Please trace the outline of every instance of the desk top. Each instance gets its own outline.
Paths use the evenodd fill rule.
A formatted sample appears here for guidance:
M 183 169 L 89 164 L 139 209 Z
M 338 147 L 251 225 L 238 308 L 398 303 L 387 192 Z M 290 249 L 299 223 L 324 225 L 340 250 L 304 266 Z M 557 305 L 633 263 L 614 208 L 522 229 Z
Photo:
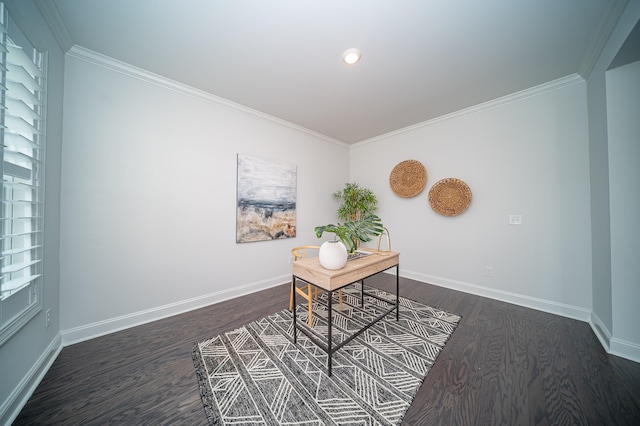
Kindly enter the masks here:
M 336 270 L 331 270 L 323 268 L 320 264 L 318 257 L 304 258 L 293 262 L 292 269 L 292 274 L 323 289 L 333 291 L 352 283 L 397 265 L 399 264 L 399 257 L 400 253 L 394 252 L 385 252 L 385 255 L 377 254 L 377 251 L 373 249 L 362 248 L 363 251 L 369 251 L 375 254 L 362 257 L 348 261 L 344 268 Z

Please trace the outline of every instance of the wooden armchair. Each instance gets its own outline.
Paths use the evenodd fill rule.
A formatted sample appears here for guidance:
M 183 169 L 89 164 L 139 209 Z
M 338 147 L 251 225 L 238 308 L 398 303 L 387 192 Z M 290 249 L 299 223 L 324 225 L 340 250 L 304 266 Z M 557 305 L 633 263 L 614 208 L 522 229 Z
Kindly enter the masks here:
M 307 284 L 302 287 L 295 287 L 295 291 L 308 302 L 308 323 L 309 327 L 312 327 L 312 309 L 313 299 L 318 297 L 318 296 L 323 290 L 317 288 L 308 283 L 307 283 L 302 280 L 298 279 L 297 282 L 302 282 Z M 293 248 L 291 252 L 294 261 L 308 257 L 308 253 L 315 253 L 316 256 L 320 246 L 299 246 Z M 294 295 L 293 290 L 290 293 L 290 302 L 289 309 L 292 310 L 294 301 Z M 340 310 L 342 310 L 342 291 L 339 289 L 339 296 Z

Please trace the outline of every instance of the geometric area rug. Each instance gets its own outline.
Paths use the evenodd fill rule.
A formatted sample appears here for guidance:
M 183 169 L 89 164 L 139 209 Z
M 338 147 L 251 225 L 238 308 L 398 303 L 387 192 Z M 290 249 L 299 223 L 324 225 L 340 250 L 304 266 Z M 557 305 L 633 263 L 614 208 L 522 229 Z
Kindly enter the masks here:
M 192 355 L 206 416 L 210 424 L 234 425 L 396 425 L 400 423 L 431 367 L 460 320 L 460 316 L 441 311 L 400 296 L 400 321 L 395 321 L 395 310 L 333 354 L 331 378 L 326 375 L 327 355 L 299 331 L 297 345 L 292 342 L 292 314 L 287 309 L 194 345 Z M 343 310 L 334 297 L 332 333 L 334 344 L 338 344 L 369 320 L 395 303 L 395 295 L 365 285 L 365 290 L 389 301 L 383 301 L 365 296 L 364 309 L 360 308 L 360 283 L 343 288 Z M 326 292 L 313 305 L 313 323 L 311 331 L 326 341 Z M 305 304 L 297 306 L 298 325 L 308 328 Z

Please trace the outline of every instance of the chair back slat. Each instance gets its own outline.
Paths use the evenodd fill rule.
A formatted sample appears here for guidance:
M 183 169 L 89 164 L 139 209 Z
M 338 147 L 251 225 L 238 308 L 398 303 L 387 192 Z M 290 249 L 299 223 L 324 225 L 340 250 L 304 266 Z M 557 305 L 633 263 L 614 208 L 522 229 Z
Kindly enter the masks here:
M 293 255 L 293 260 L 295 261 L 299 259 L 308 257 L 308 251 L 313 250 L 319 250 L 320 246 L 305 245 L 307 246 L 302 246 L 294 247 L 291 251 L 292 257 Z

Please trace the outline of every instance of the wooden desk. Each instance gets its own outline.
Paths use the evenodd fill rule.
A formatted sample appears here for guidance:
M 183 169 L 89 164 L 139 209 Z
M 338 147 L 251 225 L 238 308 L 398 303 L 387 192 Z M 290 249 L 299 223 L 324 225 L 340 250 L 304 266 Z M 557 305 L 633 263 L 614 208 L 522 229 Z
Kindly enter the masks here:
M 327 369 L 328 375 L 331 376 L 331 364 L 332 354 L 381 319 L 393 311 L 396 310 L 396 320 L 399 320 L 399 252 L 388 252 L 383 255 L 377 254 L 371 249 L 361 249 L 375 254 L 348 261 L 344 268 L 337 270 L 327 270 L 320 265 L 318 257 L 305 258 L 294 262 L 292 268 L 292 291 L 294 295 L 293 324 L 293 342 L 297 345 L 297 329 L 301 331 L 311 340 L 328 354 Z M 332 301 L 334 292 L 348 285 L 358 282 L 362 282 L 361 301 L 361 306 L 364 306 L 364 279 L 396 266 L 396 304 L 357 332 L 334 347 L 332 340 Z M 298 279 L 305 281 L 327 292 L 327 319 L 328 327 L 326 344 L 318 339 L 303 327 L 298 326 L 296 312 L 296 297 L 295 286 Z M 380 298 L 372 294 L 366 294 L 370 297 Z

